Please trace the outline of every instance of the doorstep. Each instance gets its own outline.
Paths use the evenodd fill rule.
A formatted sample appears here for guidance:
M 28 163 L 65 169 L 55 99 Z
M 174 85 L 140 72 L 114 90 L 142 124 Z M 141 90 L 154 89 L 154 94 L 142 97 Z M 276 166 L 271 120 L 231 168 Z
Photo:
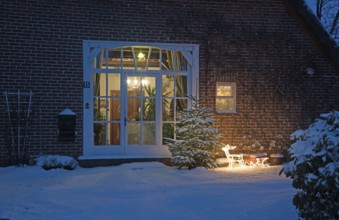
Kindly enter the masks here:
M 94 157 L 90 158 L 88 157 L 82 157 L 82 156 L 77 159 L 80 167 L 86 168 L 90 168 L 102 166 L 115 166 L 120 165 L 125 163 L 142 162 L 160 162 L 168 166 L 171 166 L 171 163 L 170 158 L 102 158 Z

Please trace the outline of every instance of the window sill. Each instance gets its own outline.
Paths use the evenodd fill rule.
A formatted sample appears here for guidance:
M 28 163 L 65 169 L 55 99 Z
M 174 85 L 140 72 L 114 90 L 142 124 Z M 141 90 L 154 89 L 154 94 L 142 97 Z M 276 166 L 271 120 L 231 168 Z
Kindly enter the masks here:
M 215 111 L 219 114 L 237 114 L 238 112 L 237 113 L 234 109 L 234 111 Z

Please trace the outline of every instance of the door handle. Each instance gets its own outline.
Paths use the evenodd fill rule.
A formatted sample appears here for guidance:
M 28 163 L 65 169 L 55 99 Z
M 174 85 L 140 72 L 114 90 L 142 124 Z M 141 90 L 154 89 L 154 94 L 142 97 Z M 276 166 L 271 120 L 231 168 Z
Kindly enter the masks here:
M 124 121 L 125 127 L 127 124 L 127 118 L 125 116 Z

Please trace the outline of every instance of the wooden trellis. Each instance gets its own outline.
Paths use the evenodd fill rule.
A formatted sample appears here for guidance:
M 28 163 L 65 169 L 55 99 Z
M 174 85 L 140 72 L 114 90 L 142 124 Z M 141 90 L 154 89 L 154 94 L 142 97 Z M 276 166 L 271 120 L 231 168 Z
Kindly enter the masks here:
M 17 92 L 10 92 L 6 91 L 3 93 L 5 97 L 6 107 L 6 111 L 8 119 L 9 141 L 10 139 L 9 150 L 11 157 L 16 164 L 22 164 L 25 162 L 29 138 L 30 125 L 32 113 L 32 91 L 28 92 L 22 92 L 21 93 L 19 89 Z

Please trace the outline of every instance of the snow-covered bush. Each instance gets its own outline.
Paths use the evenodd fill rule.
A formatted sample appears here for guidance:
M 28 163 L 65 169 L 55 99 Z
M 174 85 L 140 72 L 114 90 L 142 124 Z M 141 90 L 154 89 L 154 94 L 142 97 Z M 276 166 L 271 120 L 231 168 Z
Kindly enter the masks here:
M 238 148 L 241 152 L 249 154 L 262 153 L 276 154 L 277 153 L 285 155 L 287 152 L 288 145 L 286 140 L 287 138 L 279 134 L 274 136 L 270 139 L 266 137 L 263 141 L 255 137 L 257 136 L 250 133 L 242 137 L 242 141 L 238 144 Z
M 295 131 L 291 136 L 294 142 L 289 150 L 289 154 L 290 158 L 288 163 L 284 165 L 282 172 L 293 180 L 293 187 L 299 190 L 292 200 L 299 212 L 300 217 L 307 219 L 339 219 L 339 112 L 334 111 L 327 114 L 322 114 L 308 129 Z
M 72 157 L 67 156 L 49 155 L 43 155 L 36 158 L 37 165 L 42 167 L 43 169 L 47 170 L 52 169 L 61 168 L 69 170 L 75 170 L 78 165 L 77 161 Z
M 248 135 L 243 136 L 242 141 L 239 145 L 239 150 L 240 148 L 241 152 L 248 153 L 257 153 L 264 152 L 265 150 L 265 148 L 260 140 L 256 139 L 253 135 L 250 134 Z
M 199 100 L 193 97 L 189 97 L 192 101 L 192 109 L 189 109 L 181 111 L 178 117 L 179 122 L 176 126 L 176 139 L 167 138 L 167 144 L 172 155 L 171 160 L 172 163 L 179 168 L 186 168 L 191 169 L 197 167 L 211 168 L 216 166 L 213 151 L 220 146 L 218 139 L 220 135 L 218 130 L 211 127 L 213 125 L 214 121 L 212 117 L 212 110 L 207 108 L 200 108 L 199 104 Z

